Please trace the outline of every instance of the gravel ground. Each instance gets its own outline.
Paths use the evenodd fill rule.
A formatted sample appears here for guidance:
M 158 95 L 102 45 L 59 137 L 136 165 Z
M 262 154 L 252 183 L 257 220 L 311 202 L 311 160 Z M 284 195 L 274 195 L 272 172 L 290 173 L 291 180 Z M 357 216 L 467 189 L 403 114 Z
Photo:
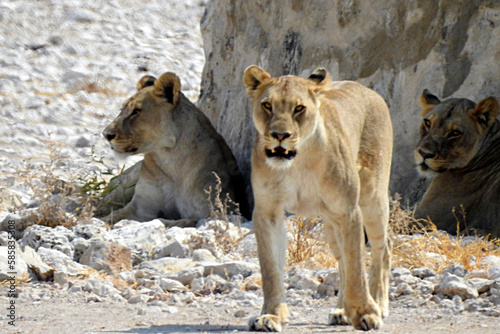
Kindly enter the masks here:
M 156 308 L 117 302 L 88 302 L 82 297 L 48 287 L 43 288 L 58 297 L 36 301 L 21 299 L 17 303 L 19 319 L 14 330 L 9 326 L 7 333 L 39 334 L 46 333 L 181 333 L 246 333 L 246 323 L 249 316 L 258 313 L 258 308 L 247 306 L 234 307 L 234 300 L 218 295 L 208 297 L 184 306 L 176 306 L 164 312 Z M 419 333 L 448 333 L 453 334 L 464 333 L 498 333 L 498 318 L 474 313 L 449 314 L 431 303 L 415 307 L 421 303 L 406 299 L 391 302 L 391 315 L 384 320 L 384 325 L 377 333 Z M 284 329 L 284 333 L 351 333 L 358 332 L 350 326 L 331 327 L 326 325 L 327 312 L 336 299 L 317 299 L 307 298 L 303 301 L 308 306 L 291 306 L 292 318 L 290 324 Z M 26 286 L 19 289 L 31 289 Z

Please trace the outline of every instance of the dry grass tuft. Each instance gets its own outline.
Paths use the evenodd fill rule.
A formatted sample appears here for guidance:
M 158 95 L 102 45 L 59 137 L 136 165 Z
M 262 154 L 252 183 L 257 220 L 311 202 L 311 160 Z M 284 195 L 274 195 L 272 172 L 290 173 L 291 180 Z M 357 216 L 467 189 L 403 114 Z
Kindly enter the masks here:
M 191 240 L 191 244 L 196 244 L 198 248 L 212 248 L 214 252 L 220 255 L 231 255 L 240 242 L 249 234 L 254 232 L 245 233 L 241 228 L 240 220 L 236 218 L 236 224 L 231 223 L 230 217 L 236 215 L 240 215 L 238 202 L 236 204 L 226 193 L 223 199 L 221 179 L 216 173 L 213 173 L 216 179 L 216 183 L 214 188 L 210 187 L 204 191 L 207 195 L 210 208 L 210 228 L 214 230 L 216 243 L 215 245 L 209 245 L 209 241 L 199 236 L 193 237 L 199 240 Z
M 310 218 L 306 218 L 299 216 L 294 216 L 294 217 L 287 219 L 287 227 L 289 235 L 287 256 L 289 265 L 308 263 L 313 266 L 330 267 L 335 267 L 336 262 L 330 249 L 323 236 L 323 225 L 320 217 Z
M 397 195 L 391 202 L 391 215 L 390 226 L 392 231 L 393 249 L 393 266 L 410 268 L 425 267 L 432 269 L 439 273 L 447 267 L 453 264 L 462 264 L 466 270 L 471 271 L 477 269 L 481 269 L 481 259 L 487 256 L 492 255 L 500 256 L 499 240 L 491 240 L 487 237 L 482 238 L 463 234 L 456 236 L 451 236 L 444 232 L 438 231 L 435 225 L 430 221 L 414 219 L 411 211 L 401 208 L 399 202 L 400 198 Z
M 217 219 L 222 220 L 229 224 L 229 215 L 241 215 L 239 208 L 239 204 L 235 202 L 230 198 L 229 194 L 225 194 L 223 199 L 222 192 L 222 183 L 220 178 L 214 171 L 213 174 L 216 180 L 216 184 L 214 188 L 210 187 L 204 190 L 207 195 L 210 209 L 210 219 Z
M 439 273 L 447 267 L 453 264 L 462 264 L 467 271 L 482 269 L 481 259 L 491 255 L 500 256 L 500 239 L 491 240 L 487 237 L 470 236 L 465 233 L 458 236 L 452 236 L 444 232 L 438 231 L 434 224 L 426 220 L 418 220 L 414 218 L 412 211 L 401 207 L 400 202 L 400 197 L 397 193 L 394 198 L 390 200 L 391 209 L 389 226 L 390 234 L 393 243 L 392 260 L 393 267 L 404 267 L 408 268 L 425 267 L 432 269 Z M 336 262 L 323 236 L 320 218 L 308 219 L 298 216 L 288 219 L 287 227 L 289 233 L 288 256 L 288 265 L 312 263 L 324 267 L 335 267 Z M 368 265 L 371 260 L 368 256 Z
M 90 219 L 92 216 L 92 203 L 88 197 L 84 196 L 80 193 L 78 188 L 73 185 L 75 180 L 64 180 L 57 175 L 58 166 L 64 164 L 59 151 L 51 144 L 49 162 L 45 164 L 32 165 L 30 161 L 26 161 L 24 169 L 18 170 L 19 181 L 23 182 L 25 186 L 29 188 L 33 194 L 33 199 L 40 202 L 37 209 L 31 211 L 31 215 L 26 219 L 26 226 L 37 224 L 45 226 L 54 227 L 59 225 L 67 227 L 74 226 L 78 220 L 85 219 Z

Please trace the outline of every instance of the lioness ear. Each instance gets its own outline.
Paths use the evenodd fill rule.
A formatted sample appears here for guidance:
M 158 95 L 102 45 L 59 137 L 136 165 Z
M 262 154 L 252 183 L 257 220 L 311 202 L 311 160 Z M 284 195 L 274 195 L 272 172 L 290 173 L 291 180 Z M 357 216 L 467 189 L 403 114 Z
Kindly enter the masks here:
M 441 103 L 441 102 L 438 97 L 430 93 L 430 91 L 426 89 L 424 89 L 420 97 L 419 101 L 422 108 L 421 114 L 419 115 L 423 117 L 427 114 L 437 105 Z
M 181 85 L 179 77 L 175 74 L 171 72 L 168 72 L 161 75 L 154 83 L 154 88 L 155 94 L 159 97 L 166 99 L 166 102 L 170 104 L 177 105 L 180 95 Z
M 317 84 L 319 84 L 325 81 L 328 77 L 328 73 L 325 68 L 316 68 L 309 77 L 308 79 L 313 81 Z
M 145 75 L 140 79 L 136 85 L 137 90 L 139 91 L 144 88 L 149 86 L 153 86 L 156 79 L 154 76 L 149 75 Z
M 252 66 L 247 67 L 245 71 L 244 70 L 243 81 L 244 85 L 246 88 L 247 95 L 251 98 L 255 97 L 255 94 L 259 87 L 263 82 L 272 76 L 261 68 L 255 65 L 250 65 Z
M 486 128 L 489 128 L 495 121 L 499 113 L 499 103 L 497 99 L 493 97 L 489 97 L 479 102 L 475 108 L 472 112 L 473 116 L 477 118 L 478 122 Z

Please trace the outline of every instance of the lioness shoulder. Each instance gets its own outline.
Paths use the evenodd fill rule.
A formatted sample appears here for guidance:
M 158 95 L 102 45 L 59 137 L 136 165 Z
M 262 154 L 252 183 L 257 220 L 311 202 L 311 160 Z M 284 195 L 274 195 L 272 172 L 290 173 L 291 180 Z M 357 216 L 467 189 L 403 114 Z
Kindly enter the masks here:
M 137 84 L 138 91 L 124 103 L 120 114 L 103 132 L 104 137 L 109 141 L 114 151 L 129 154 L 144 153 L 144 158 L 132 200 L 123 208 L 112 213 L 107 219 L 115 222 L 125 218 L 145 221 L 160 217 L 171 219 L 195 219 L 205 218 L 210 215 L 210 205 L 206 191 L 211 189 L 214 194 L 217 183 L 215 173 L 220 179 L 222 197 L 228 196 L 239 205 L 242 213 L 248 216 L 245 189 L 238 165 L 230 149 L 222 137 L 218 134 L 204 114 L 181 93 L 181 85 L 179 77 L 173 73 L 164 73 L 157 79 L 151 76 L 144 76 Z
M 375 92 L 355 82 L 331 82 L 325 69 L 316 69 L 308 79 L 292 76 L 273 77 L 258 66 L 250 66 L 245 70 L 243 81 L 253 108 L 253 117 L 256 133 L 252 154 L 252 183 L 255 205 L 253 217 L 263 282 L 264 304 L 261 315 L 250 319 L 249 329 L 259 331 L 280 331 L 289 320 L 283 280 L 286 245 L 284 222 L 285 211 L 307 216 L 322 216 L 327 239 L 339 264 L 341 275 L 341 289 L 336 309 L 329 314 L 329 325 L 353 324 L 357 329 L 367 330 L 380 327 L 383 317 L 388 314 L 388 294 L 390 259 L 390 248 L 387 232 L 389 213 L 388 189 L 392 150 L 392 130 L 389 112 L 384 100 Z M 363 245 L 365 229 L 372 245 L 372 270 L 369 284 L 366 280 Z

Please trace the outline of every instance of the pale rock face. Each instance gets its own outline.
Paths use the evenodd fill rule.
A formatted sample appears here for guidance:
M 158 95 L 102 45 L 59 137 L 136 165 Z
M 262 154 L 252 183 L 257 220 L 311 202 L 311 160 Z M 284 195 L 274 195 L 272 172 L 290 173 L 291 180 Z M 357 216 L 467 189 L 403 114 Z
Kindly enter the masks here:
M 418 177 L 413 159 L 413 151 L 417 142 L 420 123 L 418 97 L 425 87 L 440 97 L 466 97 L 476 102 L 487 96 L 499 95 L 500 89 L 500 72 L 492 70 L 500 62 L 500 8 L 494 0 L 477 2 L 467 1 L 459 3 L 452 0 L 427 1 L 370 0 L 308 1 L 294 0 L 272 1 L 241 1 L 221 0 L 208 2 L 206 12 L 201 22 L 206 61 L 203 73 L 199 105 L 231 147 L 247 179 L 249 175 L 253 128 L 250 105 L 241 80 L 244 69 L 249 65 L 257 64 L 276 76 L 289 74 L 307 76 L 317 67 L 326 67 L 334 80 L 356 80 L 375 90 L 385 98 L 391 111 L 394 130 L 394 151 L 391 184 L 391 191 L 401 193 L 412 202 L 420 196 L 425 183 Z

